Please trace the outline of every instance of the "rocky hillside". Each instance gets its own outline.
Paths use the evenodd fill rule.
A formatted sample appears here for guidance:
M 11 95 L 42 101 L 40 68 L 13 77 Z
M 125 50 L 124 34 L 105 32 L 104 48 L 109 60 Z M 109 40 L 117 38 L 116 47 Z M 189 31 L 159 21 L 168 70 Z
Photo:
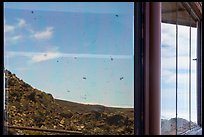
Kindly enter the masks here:
M 176 118 L 172 118 L 168 120 L 166 119 L 161 119 L 161 134 L 164 135 L 175 135 L 176 133 Z M 177 118 L 177 129 L 178 127 L 177 133 L 178 135 L 183 133 L 189 130 L 190 129 L 189 125 L 189 121 L 186 120 L 182 118 Z M 191 122 L 191 127 L 195 127 L 196 125 L 196 123 Z
M 39 90 L 34 88 L 33 87 L 17 77 L 9 71 L 5 69 L 5 79 L 6 103 L 6 108 L 4 117 L 5 119 L 5 124 L 16 126 L 21 126 L 42 128 L 51 129 L 59 129 L 75 131 L 80 131 L 86 135 L 109 135 L 130 134 L 134 134 L 134 113 L 133 109 L 113 108 L 97 105 L 88 105 L 54 99 L 52 95 Z M 20 130 L 14 130 L 9 129 L 9 134 L 24 134 L 28 135 L 47 134 L 55 134 L 57 133 L 42 132 L 38 131 Z

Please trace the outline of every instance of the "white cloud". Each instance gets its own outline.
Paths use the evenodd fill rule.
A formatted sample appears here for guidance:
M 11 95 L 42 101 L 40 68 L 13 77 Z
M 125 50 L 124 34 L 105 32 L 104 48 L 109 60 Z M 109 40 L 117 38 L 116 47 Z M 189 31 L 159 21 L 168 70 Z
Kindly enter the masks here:
M 175 44 L 175 39 L 176 41 L 175 36 L 176 38 L 175 31 L 176 30 L 175 27 L 176 29 L 175 25 L 170 24 L 162 23 L 161 28 L 161 35 L 162 33 L 161 38 L 161 43 L 164 45 L 174 46 Z
M 171 87 L 169 88 L 162 88 L 161 91 L 161 96 L 162 100 L 165 100 L 166 102 L 166 98 L 171 99 L 172 103 L 175 103 L 175 96 L 176 98 L 175 91 L 175 87 Z
M 164 69 L 163 71 L 162 69 L 161 75 L 161 79 L 163 83 L 168 83 L 168 84 L 170 88 L 173 84 L 175 87 L 176 81 L 176 74 L 174 70 L 173 72 L 168 70 L 169 69 Z M 186 88 L 186 86 L 188 87 L 189 78 L 189 74 L 187 70 L 187 73 L 178 73 L 178 74 L 177 78 L 179 87 L 182 88 L 182 86 Z M 196 80 L 196 73 L 195 71 L 191 71 L 191 77 L 192 85 Z
M 21 27 L 25 27 L 26 25 L 26 21 L 23 19 L 17 19 L 18 21 L 18 26 Z
M 16 35 L 14 36 L 4 36 L 4 38 L 5 44 L 10 43 L 15 43 L 22 39 L 24 37 L 21 35 Z
M 177 78 L 178 82 L 178 86 L 185 85 L 187 86 L 189 77 L 188 74 L 178 74 Z M 166 82 L 170 84 L 171 83 L 172 84 L 176 84 L 176 75 L 174 72 L 174 74 L 170 76 L 167 78 L 165 78 Z
M 48 39 L 52 37 L 53 33 L 53 27 L 47 27 L 45 31 L 37 32 L 36 31 L 33 35 L 33 37 L 39 40 Z
M 169 69 L 176 70 L 176 57 L 162 57 L 161 60 L 161 68 L 164 69 Z M 187 56 L 179 56 L 178 59 L 178 69 L 189 69 L 189 57 Z M 191 65 L 193 65 L 192 63 L 194 63 L 193 60 L 191 60 Z M 195 67 L 192 67 L 192 70 L 195 70 Z
M 17 19 L 19 20 L 18 24 L 12 25 L 10 25 L 6 24 L 6 20 L 4 23 L 4 31 L 6 34 L 4 37 L 5 44 L 6 46 L 9 42 L 10 44 L 13 43 L 17 42 L 24 37 L 23 36 L 22 34 L 15 34 L 18 33 L 18 27 L 23 27 L 25 24 L 25 20 L 21 19 Z M 7 35 L 7 32 L 11 32 L 13 33 L 8 33 Z
M 28 31 L 32 34 L 36 33 L 35 32 L 32 28 L 27 28 Z
M 34 55 L 33 52 L 20 52 L 12 51 L 9 51 L 5 52 L 5 54 L 6 58 L 10 58 L 18 56 L 29 57 L 33 56 Z
M 60 57 L 73 58 L 77 57 L 78 58 L 100 58 L 105 59 L 103 58 L 112 59 L 110 58 L 117 59 L 133 59 L 133 56 L 127 55 L 109 55 L 93 54 L 74 54 L 64 53 L 56 51 L 39 52 L 23 52 L 7 51 L 9 52 L 5 52 L 6 57 L 22 56 L 32 58 L 30 59 L 34 62 L 39 62 L 48 60 L 53 59 Z
M 172 109 L 168 107 L 171 106 L 175 103 L 176 80 L 176 76 L 175 69 L 176 71 L 175 60 L 175 56 L 173 57 L 162 57 L 162 61 L 161 78 L 162 82 L 161 89 L 162 109 L 167 109 L 171 110 Z M 179 65 L 178 76 L 178 89 L 179 105 L 183 107 L 186 102 L 188 102 L 189 86 L 189 73 L 188 69 L 189 69 L 188 63 L 189 57 L 187 56 L 179 56 L 179 60 L 178 67 Z M 191 97 L 196 99 L 196 97 L 194 97 L 196 94 L 196 62 L 192 62 L 191 81 Z M 167 116 L 168 114 L 161 113 L 163 114 L 161 115 Z M 195 105 L 191 107 L 194 109 L 195 107 Z M 181 111 L 185 110 L 182 107 Z M 169 98 L 172 101 L 168 101 Z M 195 104 L 195 102 L 192 102 L 192 104 Z M 162 110 L 163 112 L 166 110 Z M 182 113 L 182 117 L 184 116 Z M 173 104 L 172 105 L 169 105 L 169 104 Z M 180 113 L 179 114 L 181 117 Z
M 21 52 L 11 51 L 7 51 L 9 52 L 5 52 L 5 56 L 6 58 L 10 58 L 14 57 L 19 56 L 27 57 L 31 59 L 31 61 L 36 62 L 40 62 L 52 59 L 54 59 L 62 56 L 61 55 L 59 52 L 49 52 L 51 51 L 45 52 Z
M 134 57 L 130 55 L 112 55 L 98 54 L 72 54 L 62 53 L 61 55 L 64 57 L 71 57 L 86 58 L 106 58 L 121 59 L 130 59 Z
M 52 59 L 60 57 L 60 53 L 54 52 L 46 52 L 48 53 L 37 55 L 35 55 L 32 57 L 32 61 L 36 62 L 40 62 Z
M 161 28 L 162 35 L 161 36 L 162 52 L 162 56 L 167 57 L 171 56 L 175 56 L 176 54 L 176 27 L 175 25 L 162 23 Z M 189 42 L 190 44 L 189 37 L 189 31 L 190 27 L 184 26 L 179 25 L 178 28 L 178 55 L 181 56 L 188 56 L 189 54 Z M 196 28 L 191 28 L 191 46 L 192 54 L 194 54 L 195 56 L 196 44 Z
M 22 37 L 22 35 L 17 35 L 10 38 L 12 39 L 10 40 L 15 41 L 20 40 Z
M 14 26 L 10 25 L 4 24 L 4 33 L 11 32 L 13 32 L 15 28 Z
M 161 67 L 162 73 L 161 71 L 162 79 L 162 83 L 168 83 L 168 87 L 175 86 L 176 78 L 176 26 L 171 24 L 166 24 L 162 23 L 162 27 L 161 44 L 162 44 L 161 53 L 162 57 L 161 58 Z M 179 25 L 178 28 L 178 82 L 179 88 L 181 88 L 188 87 L 188 83 L 189 75 L 188 77 L 189 61 L 189 27 Z M 196 29 L 191 27 L 192 31 L 191 40 L 192 59 L 196 57 Z M 197 80 L 195 76 L 196 72 L 195 62 L 192 61 L 192 69 L 191 67 L 192 73 L 192 82 Z M 180 70 L 184 71 L 181 74 L 180 71 Z

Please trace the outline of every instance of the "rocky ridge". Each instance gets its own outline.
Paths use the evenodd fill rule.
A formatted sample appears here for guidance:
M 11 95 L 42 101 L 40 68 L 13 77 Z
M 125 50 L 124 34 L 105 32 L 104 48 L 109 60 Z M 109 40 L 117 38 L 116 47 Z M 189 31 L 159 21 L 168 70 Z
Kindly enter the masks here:
M 111 108 L 103 106 L 78 104 L 79 103 L 73 103 L 66 101 L 55 99 L 52 95 L 34 88 L 33 87 L 17 77 L 16 75 L 5 69 L 5 85 L 6 101 L 4 117 L 5 119 L 5 124 L 10 125 L 16 126 L 33 127 L 49 129 L 59 129 L 75 131 L 81 131 L 85 135 L 117 135 L 134 134 L 134 113 L 133 109 L 117 108 Z M 13 130 L 9 129 L 8 134 L 39 135 L 55 134 L 57 133 L 42 132 L 38 131 L 20 130 Z M 93 109 L 87 109 L 91 107 Z M 74 108 L 73 104 L 76 106 Z
M 161 135 L 176 135 L 176 118 L 172 118 L 168 120 L 166 119 L 161 119 Z M 177 134 L 179 135 L 184 133 L 190 129 L 189 121 L 188 121 L 185 119 L 181 118 L 177 118 Z M 191 128 L 198 126 L 196 124 L 196 123 L 191 122 Z

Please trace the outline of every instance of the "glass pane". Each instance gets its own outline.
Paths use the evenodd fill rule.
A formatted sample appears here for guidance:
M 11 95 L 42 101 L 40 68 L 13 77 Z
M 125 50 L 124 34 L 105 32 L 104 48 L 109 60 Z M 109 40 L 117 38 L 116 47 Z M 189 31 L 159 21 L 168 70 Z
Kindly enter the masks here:
M 196 126 L 196 121 L 197 117 L 196 110 L 196 66 L 195 62 L 191 59 L 196 58 L 196 31 L 197 31 L 195 22 L 180 2 L 176 3 L 166 3 L 168 2 L 162 4 L 163 8 L 162 9 L 162 31 L 161 35 L 162 43 L 161 50 L 162 54 L 162 58 L 161 62 L 162 66 L 161 85 L 162 92 L 161 97 L 162 104 L 161 117 L 161 134 L 182 134 Z M 178 38 L 177 36 L 178 46 L 178 59 L 177 82 L 177 94 L 176 92 L 176 31 L 178 32 Z M 189 60 L 191 60 L 191 68 L 189 68 L 190 64 Z M 176 108 L 177 106 L 177 120 L 176 117 Z M 190 47 L 190 41 L 191 43 L 191 50 Z M 178 26 L 176 30 L 176 24 Z M 176 93 L 177 95 L 177 100 L 176 99 Z M 189 29 L 191 25 L 191 30 Z M 191 88 L 191 90 L 188 89 Z
M 134 103 L 134 66 L 133 43 L 133 26 L 134 22 L 133 15 L 134 2 L 112 3 L 71 3 L 54 3 L 5 3 L 4 31 L 5 35 L 4 52 L 5 75 L 5 86 L 8 102 L 6 109 L 8 113 L 8 126 L 18 126 L 71 131 L 76 131 L 85 134 L 134 134 L 134 113 L 133 109 Z M 61 134 L 63 133 L 46 132 L 31 130 L 25 130 L 9 128 L 9 133 L 12 132 L 16 134 Z
M 176 90 L 175 92 L 176 86 L 175 82 L 176 78 L 176 74 L 175 72 L 176 64 L 176 32 L 176 26 L 174 20 L 176 16 L 176 12 L 170 12 L 174 10 L 176 3 L 172 3 L 172 4 L 166 2 L 162 2 L 162 21 L 163 21 L 161 25 L 161 134 L 164 135 L 170 135 L 168 134 L 174 135 L 175 133 L 175 124 L 176 106 Z
M 196 91 L 196 87 L 195 83 L 193 85 L 192 82 L 195 82 L 195 76 L 195 72 L 192 71 L 192 61 L 193 63 L 192 57 L 196 55 L 194 54 L 193 56 L 192 51 L 194 48 L 193 52 L 196 48 L 196 33 L 195 29 L 196 30 L 195 26 L 193 27 L 192 27 L 195 22 L 186 10 L 182 12 L 178 12 L 178 18 L 180 18 L 184 20 L 189 20 L 189 25 L 179 24 L 178 25 L 178 120 L 177 124 L 178 132 L 177 134 L 181 134 L 184 133 L 192 128 L 196 126 L 196 123 L 192 123 L 192 121 L 196 121 L 196 113 L 192 113 L 192 109 L 194 110 L 196 109 L 195 105 L 193 107 L 191 103 L 195 104 L 197 102 L 195 97 Z M 184 6 L 180 3 L 178 3 L 179 8 Z M 192 32 L 194 35 L 193 39 L 192 37 Z M 194 95 L 194 98 L 192 98 L 192 95 Z M 192 77 L 194 74 L 194 78 Z M 193 32 L 194 29 L 194 34 Z
M 191 104 L 192 102 L 191 107 L 191 121 L 197 124 L 197 100 L 196 102 L 197 98 L 197 28 L 192 28 L 191 31 L 191 37 L 192 41 L 191 46 L 192 46 L 191 51 L 191 79 L 191 101 L 192 99 Z

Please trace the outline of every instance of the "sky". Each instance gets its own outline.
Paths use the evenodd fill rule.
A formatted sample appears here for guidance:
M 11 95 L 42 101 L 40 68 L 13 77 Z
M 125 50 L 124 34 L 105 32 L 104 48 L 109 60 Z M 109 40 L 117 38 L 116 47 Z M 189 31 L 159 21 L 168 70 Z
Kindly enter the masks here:
M 176 26 L 171 24 L 162 23 L 161 28 L 162 33 L 161 34 L 161 62 L 161 115 L 165 118 L 171 118 L 176 116 L 176 45 Z M 189 120 L 189 42 L 189 31 L 190 27 L 178 25 L 178 90 L 177 88 L 178 94 L 178 117 L 184 118 Z M 195 122 L 197 121 L 196 98 L 196 61 L 191 60 L 191 120 Z M 196 58 L 196 28 L 191 28 L 191 59 Z
M 56 98 L 71 101 L 92 104 L 100 104 L 108 106 L 130 107 L 134 106 L 134 52 L 133 11 L 133 2 L 101 3 L 90 2 L 88 3 L 71 3 L 53 3 L 31 3 L 19 2 L 17 3 L 4 3 L 5 10 L 4 23 L 4 61 L 5 67 L 32 86 L 45 92 L 50 93 Z M 175 68 L 175 25 L 167 24 L 162 23 L 161 48 L 161 116 L 167 118 L 175 117 L 175 83 L 176 79 Z M 179 46 L 178 73 L 178 116 L 188 120 L 188 106 L 189 102 L 188 97 L 188 83 L 189 35 L 189 27 L 179 25 L 178 30 L 179 37 L 178 42 Z M 192 114 L 192 120 L 196 121 L 196 91 L 195 87 L 196 81 L 196 63 L 192 60 L 192 87 Z M 196 29 L 192 27 L 192 59 L 196 57 Z
M 133 108 L 134 104 L 134 77 L 133 32 L 133 3 L 129 2 L 125 3 L 68 3 L 4 3 L 4 31 L 5 35 L 4 40 L 4 63 L 6 68 L 32 86 L 45 92 L 50 93 L 56 98 L 76 102 L 92 104 L 99 104 L 107 106 L 125 107 L 129 107 Z

